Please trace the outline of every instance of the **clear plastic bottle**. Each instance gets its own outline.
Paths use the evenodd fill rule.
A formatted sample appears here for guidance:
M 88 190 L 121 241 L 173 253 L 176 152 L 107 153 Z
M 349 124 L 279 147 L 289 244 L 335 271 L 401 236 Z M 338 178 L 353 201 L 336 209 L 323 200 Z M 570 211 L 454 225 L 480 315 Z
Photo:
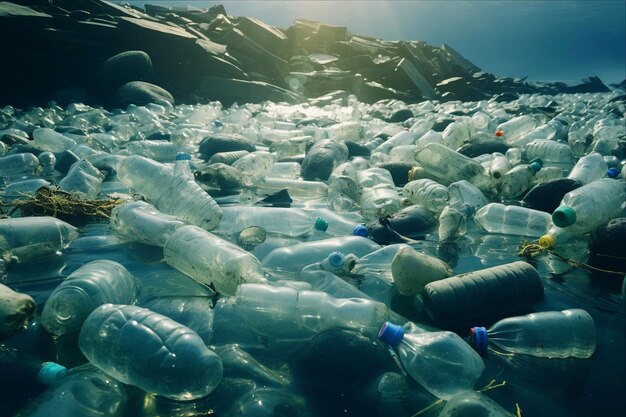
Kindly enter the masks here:
M 449 201 L 449 205 L 459 211 L 465 211 L 467 206 L 471 208 L 473 213 L 488 203 L 489 201 L 480 189 L 466 180 L 462 180 L 457 182 L 453 183 L 448 186 L 448 190 L 450 198 Z
M 417 138 L 414 134 L 407 129 L 400 132 L 394 135 L 389 138 L 383 143 L 375 148 L 372 152 L 381 152 L 387 154 L 389 154 L 392 149 L 398 146 L 406 145 L 410 145 L 414 144 Z
M 357 173 L 358 182 L 361 189 L 360 200 L 361 214 L 367 219 L 389 216 L 402 209 L 402 201 L 389 171 L 381 168 L 370 168 Z
M 117 206 L 112 210 L 110 218 L 110 227 L 118 233 L 131 238 L 145 244 L 163 247 L 168 237 L 178 228 L 187 224 L 176 217 L 162 213 L 149 203 L 142 201 L 132 201 Z
M 515 417 L 490 398 L 476 391 L 465 391 L 454 396 L 448 400 L 437 417 Z
M 392 347 L 397 349 L 400 360 L 406 372 L 421 385 L 436 397 L 446 400 L 461 392 L 473 390 L 476 382 L 484 370 L 484 363 L 478 354 L 460 337 L 455 333 L 447 331 L 426 332 L 411 323 L 401 326 L 386 322 L 379 331 L 379 338 Z
M 258 191 L 265 193 L 274 193 L 286 189 L 291 196 L 301 199 L 315 199 L 327 196 L 328 194 L 328 186 L 326 183 L 319 181 L 310 181 L 270 177 L 265 177 L 260 183 L 256 184 Z
M 488 232 L 493 233 L 500 233 L 510 235 L 516 235 L 534 237 L 539 237 L 544 235 L 548 230 L 552 223 L 550 214 L 545 212 L 531 209 L 525 207 L 495 203 L 490 203 L 477 211 L 474 216 L 474 220 L 484 229 Z
M 41 324 L 49 332 L 58 336 L 80 330 L 83 323 L 89 314 L 99 306 L 106 303 L 123 304 L 130 304 L 135 301 L 137 294 L 137 288 L 135 279 L 124 266 L 114 261 L 108 260 L 95 260 L 84 265 L 73 272 L 62 281 L 50 295 L 44 306 L 41 317 Z
M 503 175 L 500 182 L 500 196 L 506 199 L 513 199 L 518 198 L 533 185 L 533 180 L 536 173 L 541 169 L 542 165 L 541 161 L 535 161 L 529 164 L 521 164 L 514 167 Z
M 135 190 L 153 203 L 156 208 L 165 213 L 177 216 L 190 223 L 208 230 L 215 228 L 221 219 L 222 213 L 220 208 L 212 197 L 208 194 L 193 180 L 184 175 L 175 175 L 174 171 L 166 166 L 155 161 L 139 156 L 129 156 L 122 163 L 118 171 L 118 178 L 127 186 Z
M 478 162 L 449 148 L 444 145 L 437 143 L 430 143 L 417 150 L 415 158 L 428 172 L 449 183 L 462 180 L 466 180 L 470 182 L 476 177 L 484 171 L 483 166 Z
M 42 150 L 55 153 L 58 152 L 62 152 L 71 148 L 77 144 L 76 141 L 68 137 L 49 128 L 40 128 L 34 130 L 32 135 L 33 137 L 33 145 Z
M 451 205 L 446 205 L 439 216 L 438 237 L 439 242 L 448 242 L 467 234 L 467 219 L 471 217 L 474 213 L 474 209 L 470 206 L 466 205 L 461 208 Z
M 608 166 L 603 156 L 595 151 L 581 157 L 574 166 L 568 175 L 567 178 L 573 179 L 579 181 L 583 184 L 587 184 L 598 179 L 605 177 L 608 170 Z
M 232 167 L 240 171 L 242 180 L 247 185 L 252 185 L 261 181 L 274 163 L 274 155 L 268 152 L 262 151 L 255 151 L 243 156 L 232 163 Z
M 59 188 L 65 191 L 72 192 L 76 192 L 89 199 L 94 199 L 98 194 L 105 176 L 106 175 L 96 168 L 89 162 L 85 160 L 79 160 L 73 164 L 64 178 L 59 183 Z
M 198 281 L 205 284 L 213 284 L 217 291 L 226 295 L 233 295 L 240 284 L 247 282 L 266 282 L 259 260 L 249 252 L 213 234 L 195 226 L 188 225 L 179 228 L 170 235 L 164 246 L 164 258 L 166 263 Z
M 188 328 L 162 315 L 140 307 L 125 305 L 104 304 L 92 312 L 82 326 L 78 342 L 80 349 L 90 362 L 120 382 L 136 386 L 150 393 L 154 393 L 175 400 L 191 400 L 203 397 L 212 392 L 220 383 L 223 371 L 222 362 L 218 355 L 208 348 L 197 334 Z
M 422 205 L 434 213 L 439 215 L 450 199 L 449 192 L 447 187 L 432 180 L 427 178 L 410 181 L 404 185 L 402 192 L 402 196 L 412 204 L 417 204 Z
M 78 236 L 78 230 L 72 225 L 50 216 L 43 216 L 39 217 L 25 217 L 0 219 L 0 259 L 8 263 L 12 259 L 19 263 L 26 262 L 44 255 L 52 254 L 64 248 L 74 239 Z
M 40 168 L 39 161 L 35 155 L 31 153 L 21 153 L 10 155 L 0 158 L 0 177 L 7 177 L 11 178 L 13 177 L 28 176 L 36 174 Z
M 337 299 L 324 292 L 316 291 L 299 291 L 286 287 L 276 287 L 259 284 L 244 284 L 239 287 L 233 300 L 235 307 L 240 313 L 247 325 L 260 335 L 269 337 L 276 342 L 296 340 L 303 341 L 309 339 L 319 332 L 333 328 L 343 328 L 357 330 L 373 336 L 382 323 L 389 319 L 389 310 L 384 304 L 372 300 L 355 298 L 345 299 Z
M 530 132 L 536 128 L 537 124 L 534 118 L 528 115 L 523 115 L 511 119 L 498 125 L 495 131 L 502 131 L 506 144 L 510 146 L 514 146 L 516 140 L 525 134 Z
M 250 152 L 246 150 L 239 150 L 237 151 L 219 152 L 212 155 L 207 162 L 209 164 L 219 163 L 223 163 L 227 165 L 231 165 L 243 157 L 249 154 Z
M 160 162 L 170 162 L 174 160 L 177 153 L 177 148 L 174 143 L 164 140 L 140 140 L 138 141 L 131 141 L 119 146 L 111 151 L 113 154 L 129 156 L 132 155 L 139 155 Z
M 22 199 L 26 196 L 34 196 L 38 190 L 43 187 L 49 187 L 51 183 L 43 179 L 28 179 L 26 180 L 21 180 L 9 183 L 4 190 L 0 192 L 0 198 L 6 202 L 18 199 Z
M 329 206 L 337 211 L 354 208 L 359 197 L 359 187 L 357 177 L 357 169 L 350 161 L 337 165 L 331 173 L 328 180 Z
M 56 156 L 51 152 L 45 151 L 38 154 L 37 158 L 42 169 L 42 176 L 46 178 L 51 177 L 54 173 L 54 167 L 57 161 Z
M 593 355 L 596 347 L 596 328 L 592 317 L 583 309 L 568 309 L 561 311 L 550 311 L 533 313 L 523 316 L 511 317 L 498 321 L 488 329 L 484 327 L 473 327 L 470 332 L 471 343 L 480 352 L 486 350 L 490 343 L 507 352 L 550 358 L 564 358 L 568 357 L 587 358 Z
M 545 165 L 552 165 L 570 169 L 574 163 L 574 155 L 572 150 L 567 143 L 552 140 L 542 139 L 536 139 L 526 145 L 523 150 L 523 156 L 526 161 L 531 161 L 535 159 L 541 159 Z
M 573 232 L 584 233 L 589 232 L 600 225 L 606 223 L 614 217 L 618 216 L 626 199 L 626 184 L 622 181 L 609 178 L 601 178 L 567 193 L 563 198 L 560 206 L 552 213 L 552 220 L 555 225 Z
M 328 225 L 322 217 L 314 218 L 307 213 L 297 208 L 265 207 L 261 206 L 227 206 L 222 208 L 223 216 L 218 228 L 214 229 L 214 233 L 221 234 L 235 234 L 250 226 L 259 226 L 265 229 L 267 233 L 277 234 L 294 237 L 298 237 L 308 235 L 312 233 L 316 230 L 325 230 Z

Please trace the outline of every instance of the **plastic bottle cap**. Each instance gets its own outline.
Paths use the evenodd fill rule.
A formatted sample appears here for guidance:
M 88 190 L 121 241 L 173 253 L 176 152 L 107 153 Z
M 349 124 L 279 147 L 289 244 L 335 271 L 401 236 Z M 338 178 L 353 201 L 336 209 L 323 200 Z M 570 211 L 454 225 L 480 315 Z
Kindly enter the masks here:
M 369 232 L 366 226 L 359 224 L 354 227 L 352 234 L 356 236 L 358 236 L 367 237 Z
M 560 206 L 553 212 L 552 216 L 552 220 L 555 225 L 559 227 L 566 227 L 571 225 L 575 223 L 577 217 L 575 211 L 571 207 L 567 206 Z
M 617 178 L 620 173 L 620 172 L 618 169 L 614 168 L 609 168 L 607 172 L 607 176 L 611 178 Z
M 335 251 L 335 252 L 330 253 L 327 258 L 330 265 L 334 267 L 338 268 L 343 266 L 345 262 L 345 255 L 339 251 Z
M 481 352 L 485 352 L 487 348 L 488 344 L 488 335 L 486 327 L 474 327 L 470 329 L 470 343 L 477 351 Z
M 542 164 L 540 162 L 536 161 L 533 162 L 529 164 L 529 165 L 531 169 L 535 172 L 537 172 L 542 168 Z
M 40 369 L 37 375 L 37 383 L 48 386 L 53 384 L 63 377 L 67 374 L 67 368 L 57 363 L 53 362 L 46 362 Z
M 191 160 L 191 155 L 187 153 L 183 152 L 178 152 L 175 157 L 175 160 Z
M 399 325 L 396 325 L 390 322 L 386 322 L 381 328 L 379 332 L 378 337 L 384 342 L 388 344 L 393 347 L 397 346 L 403 338 L 405 331 L 403 327 Z
M 323 218 L 321 217 L 317 217 L 315 220 L 314 226 L 315 230 L 324 231 L 325 231 L 328 229 L 328 225 L 327 221 Z
M 556 243 L 556 239 L 554 236 L 546 234 L 546 235 L 541 236 L 538 241 L 539 245 L 543 248 L 548 248 L 553 247 Z

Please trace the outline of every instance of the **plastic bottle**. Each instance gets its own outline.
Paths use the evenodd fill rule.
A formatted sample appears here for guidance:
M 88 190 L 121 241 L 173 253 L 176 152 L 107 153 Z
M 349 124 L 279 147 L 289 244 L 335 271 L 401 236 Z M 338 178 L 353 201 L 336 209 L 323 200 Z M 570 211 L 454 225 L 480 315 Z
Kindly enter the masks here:
M 581 157 L 574 166 L 566 178 L 568 178 L 579 181 L 583 184 L 587 184 L 601 178 L 606 176 L 608 170 L 608 166 L 603 156 L 595 151 Z
M 452 397 L 448 400 L 437 417 L 514 417 L 514 416 L 488 397 L 476 391 L 464 391 Z
M 65 222 L 50 216 L 42 216 L 40 217 L 25 217 L 0 219 L 0 259 L 8 263 L 11 259 L 20 264 L 45 255 L 52 254 L 64 248 L 79 235 L 76 228 Z
M 626 184 L 622 181 L 609 178 L 601 178 L 571 191 L 564 196 L 559 207 L 552 214 L 552 220 L 555 225 L 571 232 L 584 233 L 589 232 L 598 226 L 607 222 L 619 214 L 626 199 Z
M 20 153 L 1 157 L 0 160 L 0 177 L 7 177 L 12 178 L 17 177 L 34 175 L 40 168 L 39 161 L 35 155 L 31 153 Z
M 6 347 L 3 344 L 0 348 L 0 373 L 6 383 L 10 382 L 12 391 L 18 388 L 26 390 L 35 385 L 46 387 L 57 384 L 67 373 L 67 368 L 55 362 L 43 361 L 37 358 Z
M 570 146 L 566 143 L 552 140 L 542 139 L 536 139 L 525 146 L 523 151 L 524 159 L 527 161 L 531 161 L 538 158 L 542 160 L 545 165 L 551 165 L 569 168 L 574 164 L 574 155 Z
M 500 196 L 506 199 L 513 199 L 518 198 L 533 185 L 533 180 L 535 173 L 539 171 L 543 165 L 541 161 L 535 161 L 529 164 L 520 164 L 505 173 L 502 177 L 500 183 Z
M 105 175 L 86 160 L 80 160 L 73 164 L 67 174 L 59 183 L 59 188 L 65 191 L 78 193 L 84 197 L 90 199 L 95 199 L 99 192 Z
M 450 199 L 449 192 L 447 187 L 432 180 L 428 179 L 419 179 L 417 180 L 410 181 L 402 188 L 402 196 L 412 204 L 418 204 L 422 205 L 434 213 L 439 215 Z
M 153 203 L 156 208 L 165 213 L 177 216 L 190 223 L 208 230 L 215 228 L 221 219 L 222 214 L 220 208 L 212 197 L 208 194 L 194 181 L 190 179 L 185 175 L 175 175 L 173 170 L 155 161 L 139 156 L 129 156 L 122 163 L 118 171 L 118 178 L 127 186 L 135 190 Z
M 372 300 L 355 298 L 345 299 L 337 299 L 323 292 L 315 291 L 299 291 L 286 287 L 276 287 L 259 284 L 243 284 L 237 289 L 237 293 L 232 301 L 245 322 L 249 326 L 259 335 L 271 338 L 276 343 L 283 341 L 304 341 L 325 330 L 333 328 L 341 328 L 357 330 L 373 336 L 382 323 L 389 319 L 389 310 L 384 304 Z
M 334 168 L 328 179 L 328 199 L 330 207 L 337 211 L 352 209 L 356 204 L 359 198 L 359 187 L 357 177 L 357 169 L 350 161 L 340 164 Z
M 568 357 L 587 358 L 593 355 L 596 347 L 596 330 L 593 318 L 583 309 L 568 309 L 561 311 L 551 311 L 532 313 L 524 316 L 512 317 L 498 321 L 488 329 L 484 327 L 473 327 L 470 332 L 470 342 L 480 352 L 486 351 L 488 345 L 492 344 L 506 352 L 550 358 L 564 358 Z
M 455 181 L 466 180 L 470 182 L 484 170 L 480 163 L 441 144 L 437 143 L 429 143 L 422 148 L 418 149 L 416 153 L 415 159 L 430 173 L 441 179 L 442 184 L 447 185 Z
M 220 152 L 216 153 L 211 156 L 207 162 L 209 164 L 219 163 L 223 163 L 227 165 L 231 165 L 241 158 L 249 154 L 250 152 L 246 150 L 237 150 L 239 151 Z
M 526 262 L 518 261 L 500 265 L 447 278 L 429 283 L 425 286 L 423 294 L 424 307 L 430 318 L 439 325 L 447 325 L 458 324 L 493 316 L 503 316 L 509 313 L 526 307 L 543 299 L 544 293 L 543 281 L 536 269 Z
M 457 334 L 447 331 L 426 332 L 411 323 L 401 326 L 387 322 L 380 329 L 379 338 L 392 347 L 397 349 L 399 358 L 406 372 L 429 392 L 440 399 L 447 400 L 461 392 L 473 390 L 476 382 L 484 370 L 484 364 L 480 356 L 467 345 Z
M 441 279 L 446 278 L 452 275 L 452 270 L 447 264 L 438 258 L 419 252 L 407 245 L 403 245 L 392 259 L 391 266 L 391 271 L 394 284 L 400 294 L 411 296 L 421 294 L 426 284 Z
M 128 142 L 112 150 L 113 154 L 129 156 L 132 155 L 138 155 L 160 162 L 168 162 L 173 161 L 177 153 L 177 148 L 175 144 L 164 140 L 140 140 Z
M 34 130 L 32 134 L 33 138 L 33 145 L 42 150 L 55 153 L 58 152 L 62 152 L 71 148 L 77 144 L 76 141 L 68 137 L 49 128 L 39 128 Z
M 227 206 L 222 209 L 223 214 L 222 219 L 218 227 L 214 229 L 214 233 L 221 234 L 235 234 L 250 226 L 259 226 L 265 229 L 267 233 L 277 234 L 294 237 L 298 237 L 308 235 L 312 233 L 316 230 L 325 230 L 328 226 L 324 219 L 320 217 L 314 218 L 304 211 L 294 208 L 269 207 L 257 206 Z
M 223 371 L 221 358 L 207 347 L 199 336 L 188 328 L 164 316 L 143 308 L 127 305 L 104 304 L 93 311 L 84 323 L 81 330 L 78 343 L 80 349 L 90 362 L 119 381 L 174 400 L 191 400 L 203 397 L 211 393 L 220 383 Z
M 0 193 L 1 198 L 6 202 L 19 199 L 23 199 L 27 196 L 34 196 L 38 190 L 43 187 L 49 187 L 51 183 L 43 179 L 29 179 L 27 180 L 23 180 L 12 182 Z
M 498 125 L 495 131 L 502 131 L 505 141 L 508 146 L 514 146 L 516 140 L 520 137 L 536 128 L 536 122 L 530 115 L 523 115 L 511 119 Z
M 137 288 L 135 279 L 124 266 L 114 261 L 108 260 L 95 260 L 80 267 L 64 279 L 54 290 L 49 297 L 44 306 L 41 317 L 41 324 L 49 332 L 58 336 L 68 333 L 78 331 L 89 314 L 99 306 L 106 303 L 123 304 L 132 304 L 137 297 Z
M 498 203 L 490 203 L 477 211 L 474 216 L 474 220 L 484 229 L 488 232 L 493 233 L 500 233 L 510 235 L 515 235 L 535 237 L 543 236 L 548 230 L 552 223 L 550 214 L 545 212 L 514 205 L 505 205 Z
M 511 169 L 512 169 L 512 165 L 507 157 L 500 153 L 494 153 L 493 156 L 488 166 L 487 171 L 492 180 L 497 184 L 501 180 L 503 175 Z
M 452 241 L 466 234 L 467 232 L 467 219 L 471 217 L 474 213 L 474 209 L 470 206 L 466 205 L 461 208 L 457 208 L 457 206 L 447 205 L 442 211 L 439 217 L 438 234 L 438 238 L 439 242 L 445 242 Z
M 457 210 L 462 212 L 466 210 L 466 206 L 471 207 L 471 214 L 490 202 L 483 193 L 476 186 L 465 180 L 462 180 L 457 182 L 453 183 L 448 186 L 449 197 L 449 206 Z
M 56 156 L 51 152 L 46 151 L 40 153 L 37 158 L 42 169 L 42 175 L 47 178 L 54 174 L 54 167 L 56 163 Z
M 162 213 L 149 203 L 142 201 L 132 201 L 117 206 L 112 210 L 110 218 L 110 227 L 118 233 L 148 245 L 163 247 L 168 237 L 178 228 L 187 224 L 176 217 Z
M 257 190 L 263 193 L 274 193 L 286 189 L 291 196 L 301 199 L 315 199 L 327 196 L 328 194 L 328 185 L 320 181 L 310 181 L 300 180 L 269 177 L 265 177 L 260 183 L 256 184 Z
M 326 181 L 335 167 L 340 164 L 346 161 L 348 154 L 348 149 L 344 142 L 340 140 L 322 140 L 315 143 L 308 151 L 302 163 L 301 174 L 302 178 L 306 180 L 317 180 Z
M 232 167 L 240 171 L 242 180 L 247 185 L 252 185 L 257 183 L 262 180 L 270 169 L 274 162 L 274 157 L 271 153 L 262 151 L 255 151 L 243 156 L 232 163 Z
M 300 175 L 301 165 L 297 162 L 275 162 L 266 174 L 266 177 L 270 177 L 292 179 L 298 179 Z
M 416 137 L 414 134 L 407 129 L 399 132 L 386 140 L 385 142 L 373 149 L 373 152 L 381 152 L 387 154 L 389 154 L 392 149 L 399 146 L 406 145 L 410 145 L 414 144 L 416 140 L 419 136 Z
M 189 225 L 181 227 L 174 231 L 166 241 L 164 247 L 164 259 L 168 264 L 201 283 L 214 285 L 218 292 L 227 295 L 233 295 L 240 284 L 247 282 L 265 282 L 260 262 L 255 256 L 241 248 L 219 237 L 196 226 Z
M 361 189 L 360 200 L 361 214 L 367 219 L 389 216 L 397 212 L 402 208 L 401 197 L 397 191 L 391 175 L 388 170 L 380 168 L 372 168 L 357 172 L 358 183 Z

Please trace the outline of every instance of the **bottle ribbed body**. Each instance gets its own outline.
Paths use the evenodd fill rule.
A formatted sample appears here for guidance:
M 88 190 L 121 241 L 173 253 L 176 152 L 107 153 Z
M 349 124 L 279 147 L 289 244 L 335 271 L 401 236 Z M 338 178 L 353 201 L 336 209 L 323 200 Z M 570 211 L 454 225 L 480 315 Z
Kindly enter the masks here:
M 6 156 L 0 158 L 0 177 L 14 177 L 24 175 L 31 175 L 36 173 L 39 168 L 39 161 L 35 155 L 31 153 L 21 153 Z
M 474 220 L 483 228 L 490 233 L 498 233 L 534 237 L 539 237 L 544 235 L 548 230 L 552 224 L 550 214 L 545 212 L 512 205 L 505 205 L 498 203 L 491 203 L 478 210 L 474 216 Z
M 464 180 L 471 182 L 477 176 L 483 172 L 483 168 L 480 163 L 441 144 L 437 143 L 430 143 L 417 150 L 415 158 L 428 172 L 450 183 L 457 181 Z
M 100 305 L 107 303 L 124 304 L 130 304 L 135 300 L 137 289 L 134 277 L 119 263 L 109 260 L 95 260 L 84 265 L 69 275 L 52 293 L 46 302 L 41 317 L 41 324 L 51 333 L 57 335 L 78 331 L 89 314 Z
M 112 211 L 110 219 L 110 227 L 118 233 L 127 236 L 145 244 L 163 247 L 168 237 L 178 228 L 187 224 L 176 217 L 162 213 L 153 206 L 143 201 L 133 201 L 115 207 Z
M 167 240 L 164 247 L 164 258 L 166 263 L 198 281 L 207 285 L 212 283 L 219 292 L 226 295 L 233 295 L 240 284 L 247 282 L 263 282 L 264 280 L 261 264 L 255 256 L 241 248 L 217 236 L 198 227 L 189 225 L 178 228 Z
M 80 160 L 73 164 L 67 174 L 59 183 L 59 188 L 65 191 L 78 193 L 89 199 L 94 199 L 98 194 L 105 176 L 103 173 L 96 168 L 89 162 L 85 160 Z
M 573 179 L 579 181 L 584 184 L 587 184 L 601 178 L 605 177 L 608 169 L 608 166 L 603 156 L 596 152 L 592 152 L 580 158 L 574 166 L 568 175 L 567 178 Z
M 238 233 L 244 229 L 251 226 L 259 226 L 266 230 L 267 233 L 277 234 L 295 237 L 306 235 L 314 232 L 315 219 L 305 212 L 295 208 L 244 206 L 227 206 L 222 209 L 223 214 L 221 222 L 214 232 L 228 234 Z
M 545 165 L 556 165 L 566 167 L 572 167 L 574 160 L 574 155 L 572 150 L 567 143 L 552 140 L 542 139 L 535 139 L 524 147 L 523 153 L 525 160 L 530 161 L 537 158 L 541 159 Z
M 432 180 L 428 179 L 420 179 L 411 181 L 404 185 L 402 192 L 403 197 L 407 199 L 413 204 L 417 204 L 422 205 L 434 213 L 440 213 L 449 201 L 449 192 L 447 187 Z
M 496 346 L 508 352 L 526 354 L 540 357 L 557 358 L 573 357 L 582 358 L 588 358 L 594 353 L 596 345 L 596 331 L 593 319 L 584 309 L 569 309 L 561 311 L 552 311 L 533 313 L 528 315 L 508 318 L 501 320 L 488 329 L 488 341 Z
M 400 196 L 396 189 L 394 182 L 389 171 L 381 168 L 372 168 L 358 172 L 357 177 L 361 191 L 360 199 L 361 213 L 365 218 L 373 219 L 374 218 L 388 216 L 393 214 L 401 209 L 402 205 Z
M 127 384 L 134 385 L 148 392 L 176 400 L 190 400 L 206 396 L 218 386 L 222 377 L 223 369 L 220 357 L 208 348 L 197 334 L 188 328 L 164 316 L 143 308 L 127 305 L 106 304 L 97 308 L 86 320 L 81 330 L 78 343 L 81 350 L 90 362 L 117 380 Z

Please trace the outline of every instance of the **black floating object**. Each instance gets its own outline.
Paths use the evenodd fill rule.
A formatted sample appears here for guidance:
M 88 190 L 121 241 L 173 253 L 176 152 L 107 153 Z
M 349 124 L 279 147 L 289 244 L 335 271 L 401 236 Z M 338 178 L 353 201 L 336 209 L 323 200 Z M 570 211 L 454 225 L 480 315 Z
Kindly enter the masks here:
M 567 178 L 557 178 L 536 185 L 528 191 L 521 201 L 522 205 L 529 208 L 546 212 L 551 213 L 558 207 L 565 194 L 584 185 L 579 181 Z
M 68 149 L 62 152 L 57 159 L 55 164 L 54 169 L 66 175 L 71 166 L 76 162 L 80 160 L 80 159 L 75 153 Z
M 390 172 L 395 186 L 398 187 L 403 187 L 408 181 L 409 172 L 413 167 L 417 166 L 417 163 L 405 162 L 387 162 L 379 165 L 376 167 L 385 169 Z
M 618 272 L 626 272 L 626 245 L 623 244 L 626 242 L 626 217 L 620 217 L 612 220 L 594 230 L 589 239 L 589 244 L 590 256 L 587 263 L 593 267 L 609 271 Z M 594 274 L 605 277 L 613 277 L 616 281 L 621 280 L 624 274 L 618 274 L 598 271 Z
M 388 122 L 393 123 L 401 123 L 413 117 L 414 117 L 414 115 L 410 109 L 406 108 L 405 109 L 401 109 L 394 112 L 388 120 Z
M 544 288 L 541 276 L 534 267 L 524 261 L 517 261 L 511 263 L 471 272 L 432 282 L 425 286 L 423 294 L 424 308 L 430 318 L 440 327 L 446 327 L 462 325 L 472 325 L 513 315 L 527 310 L 530 305 L 542 301 L 544 294 Z
M 429 210 L 420 205 L 412 205 L 401 210 L 389 218 L 389 224 L 393 229 L 403 236 L 413 239 L 418 239 L 422 238 L 434 228 L 437 224 L 437 220 Z
M 204 138 L 203 138 L 199 145 L 199 150 L 201 157 L 207 160 L 216 153 L 244 150 L 249 152 L 253 152 L 256 150 L 256 146 L 249 139 L 237 134 L 215 134 Z
M 289 207 L 293 201 L 289 194 L 287 189 L 283 189 L 279 191 L 270 195 L 255 203 L 259 205 L 269 205 L 277 207 Z
M 371 150 L 362 144 L 351 141 L 344 141 L 348 149 L 349 157 L 354 157 L 359 156 L 369 158 L 371 154 Z
M 468 157 L 473 158 L 485 154 L 490 154 L 496 152 L 503 154 L 507 152 L 508 148 L 506 144 L 501 140 L 486 140 L 474 142 L 470 142 L 465 144 L 456 150 L 458 152 Z
M 403 236 L 393 229 L 390 224 L 388 218 L 381 218 L 376 222 L 367 223 L 366 227 L 368 231 L 368 237 L 375 242 L 382 245 L 386 245 L 400 243 L 411 243 L 411 239 L 405 236 Z

